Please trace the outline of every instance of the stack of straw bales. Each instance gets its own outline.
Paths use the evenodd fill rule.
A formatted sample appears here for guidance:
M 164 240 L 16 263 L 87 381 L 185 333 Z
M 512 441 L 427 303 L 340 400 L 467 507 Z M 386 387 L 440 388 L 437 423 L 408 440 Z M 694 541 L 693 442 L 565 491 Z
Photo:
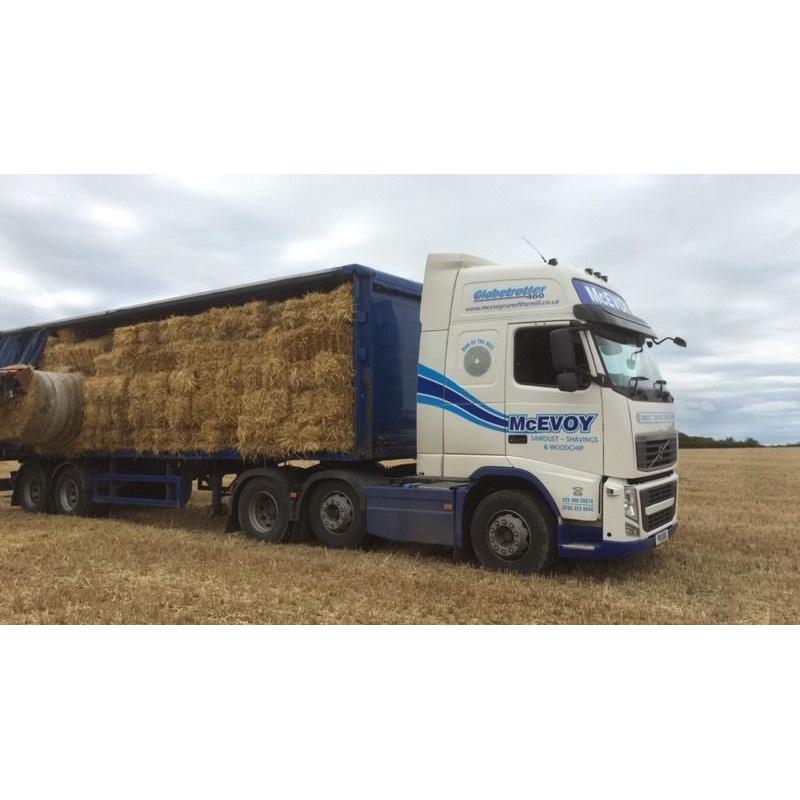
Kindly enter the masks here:
M 199 314 L 117 328 L 108 336 L 84 339 L 74 331 L 59 331 L 48 343 L 40 368 L 60 372 L 81 372 L 84 376 L 84 425 L 71 449 L 77 452 L 101 452 L 125 449 L 155 453 L 216 452 L 232 448 L 247 456 L 284 456 L 318 452 L 350 452 L 354 447 L 353 404 L 353 297 L 350 283 L 327 293 L 315 293 L 274 303 L 258 301 L 237 307 L 215 308 Z M 4 428 L 0 409 L 0 441 Z

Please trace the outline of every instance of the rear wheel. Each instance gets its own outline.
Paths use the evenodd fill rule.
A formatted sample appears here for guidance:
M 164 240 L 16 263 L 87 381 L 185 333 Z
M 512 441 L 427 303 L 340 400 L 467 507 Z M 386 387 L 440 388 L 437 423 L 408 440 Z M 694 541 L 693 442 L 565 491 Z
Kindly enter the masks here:
M 362 506 L 359 494 L 354 488 L 344 481 L 337 480 L 321 481 L 311 489 L 309 516 L 312 530 L 317 540 L 331 548 L 356 548 L 364 541 L 366 531 L 362 516 Z
M 47 509 L 47 501 L 48 481 L 44 468 L 38 463 L 28 463 L 23 466 L 17 478 L 16 491 L 19 504 L 27 513 L 44 513 Z
M 280 543 L 285 539 L 289 529 L 289 501 L 287 489 L 276 480 L 265 477 L 256 477 L 247 482 L 242 491 L 238 504 L 238 516 L 241 529 L 248 537 L 271 543 Z
M 58 474 L 53 489 L 53 506 L 57 514 L 76 516 L 87 516 L 91 514 L 93 506 L 89 484 L 88 476 L 76 467 L 69 466 L 62 469 Z
M 547 509 L 525 492 L 516 490 L 501 490 L 490 495 L 480 502 L 473 516 L 471 526 L 471 539 L 474 550 L 481 564 L 488 569 L 508 571 L 529 574 L 544 572 L 551 567 L 555 560 L 557 551 L 555 521 Z

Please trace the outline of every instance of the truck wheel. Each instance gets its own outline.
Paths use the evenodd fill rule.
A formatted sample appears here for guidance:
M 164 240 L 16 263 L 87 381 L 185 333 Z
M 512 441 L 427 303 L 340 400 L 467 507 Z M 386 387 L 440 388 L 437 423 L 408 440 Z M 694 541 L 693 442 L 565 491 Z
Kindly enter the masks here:
M 362 505 L 358 492 L 345 481 L 335 480 L 322 481 L 311 489 L 309 515 L 312 531 L 319 542 L 331 548 L 356 548 L 363 542 L 366 532 L 362 514 Z
M 471 539 L 474 550 L 481 564 L 488 569 L 510 571 L 525 574 L 541 573 L 551 567 L 555 560 L 557 551 L 555 523 L 551 514 L 529 495 L 522 491 L 514 490 L 501 490 L 490 495 L 480 502 L 474 513 L 471 524 Z
M 48 485 L 47 476 L 42 466 L 38 463 L 28 463 L 23 466 L 18 476 L 16 486 L 16 494 L 20 505 L 27 513 L 44 513 L 47 509 L 47 495 Z
M 76 516 L 89 516 L 93 508 L 89 483 L 87 476 L 75 467 L 67 466 L 59 472 L 54 485 L 52 498 L 54 510 L 58 514 Z
M 281 543 L 285 538 L 289 528 L 289 500 L 287 490 L 278 481 L 265 477 L 256 477 L 246 483 L 241 493 L 238 503 L 238 516 L 241 529 L 248 537 L 271 543 Z

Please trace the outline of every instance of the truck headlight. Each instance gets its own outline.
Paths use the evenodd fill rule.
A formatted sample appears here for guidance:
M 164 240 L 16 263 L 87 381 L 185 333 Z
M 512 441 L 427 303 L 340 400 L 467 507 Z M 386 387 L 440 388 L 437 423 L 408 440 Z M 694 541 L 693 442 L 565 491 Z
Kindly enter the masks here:
M 624 487 L 624 497 L 625 515 L 630 519 L 638 522 L 639 520 L 638 494 L 635 487 L 629 486 Z

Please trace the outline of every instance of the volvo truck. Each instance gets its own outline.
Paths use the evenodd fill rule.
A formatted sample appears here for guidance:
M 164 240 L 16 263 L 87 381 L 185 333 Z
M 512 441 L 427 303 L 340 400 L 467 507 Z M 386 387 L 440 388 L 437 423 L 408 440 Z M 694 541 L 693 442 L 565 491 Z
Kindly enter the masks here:
M 19 469 L 1 488 L 11 492 L 12 503 L 32 512 L 91 514 L 116 505 L 184 506 L 194 487 L 211 492 L 211 509 L 227 516 L 227 528 L 273 544 L 312 537 L 331 548 L 355 548 L 369 536 L 395 541 L 439 545 L 473 555 L 486 568 L 533 574 L 547 570 L 557 558 L 621 559 L 666 544 L 678 529 L 678 441 L 674 399 L 656 362 L 655 348 L 663 342 L 600 272 L 550 262 L 503 265 L 463 254 L 429 255 L 423 285 L 357 265 L 133 307 L 0 334 L 0 380 L 7 395 L 25 391 L 50 333 L 67 326 L 102 335 L 121 325 L 260 300 L 276 300 L 351 283 L 354 297 L 352 402 L 355 436 L 350 451 L 243 455 L 237 451 L 145 453 L 122 450 L 104 453 L 49 452 L 18 442 L 0 443 L 0 459 L 19 461 Z M 682 347 L 682 338 L 666 337 Z

